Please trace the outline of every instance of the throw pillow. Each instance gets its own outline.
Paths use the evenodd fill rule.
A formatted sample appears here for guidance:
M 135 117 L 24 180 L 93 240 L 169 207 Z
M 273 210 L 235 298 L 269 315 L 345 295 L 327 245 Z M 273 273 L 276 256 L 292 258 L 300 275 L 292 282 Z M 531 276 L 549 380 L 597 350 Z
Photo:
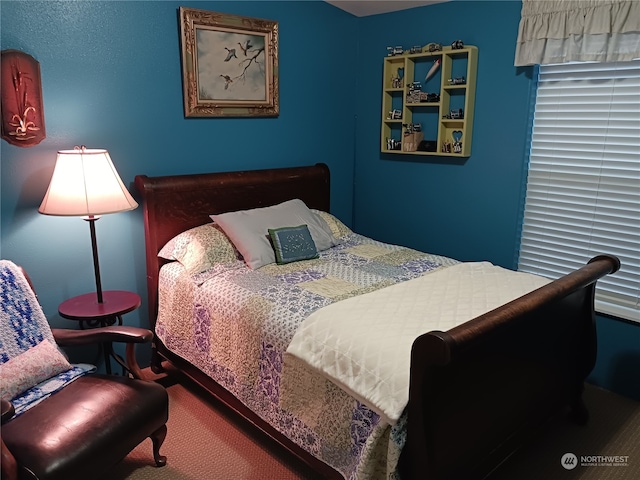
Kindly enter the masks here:
M 41 382 L 72 368 L 72 366 L 54 344 L 45 339 L 40 343 L 0 365 L 0 396 L 9 401 L 17 395 L 27 390 Z
M 318 258 L 318 251 L 306 224 L 294 227 L 286 227 L 275 229 L 268 229 L 276 257 L 276 262 L 281 265 L 297 261 L 313 259 Z

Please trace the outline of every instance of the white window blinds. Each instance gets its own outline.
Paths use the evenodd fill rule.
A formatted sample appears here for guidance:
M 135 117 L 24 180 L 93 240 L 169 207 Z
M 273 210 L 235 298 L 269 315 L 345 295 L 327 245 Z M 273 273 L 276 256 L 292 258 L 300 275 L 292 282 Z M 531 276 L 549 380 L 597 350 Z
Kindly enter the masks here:
M 596 309 L 601 312 L 640 322 L 640 59 L 628 62 L 563 64 L 540 66 L 532 136 L 526 198 L 519 261 L 519 270 L 555 278 L 581 266 L 593 256 L 604 253 L 618 255 L 622 264 L 620 271 L 599 280 L 596 296 Z

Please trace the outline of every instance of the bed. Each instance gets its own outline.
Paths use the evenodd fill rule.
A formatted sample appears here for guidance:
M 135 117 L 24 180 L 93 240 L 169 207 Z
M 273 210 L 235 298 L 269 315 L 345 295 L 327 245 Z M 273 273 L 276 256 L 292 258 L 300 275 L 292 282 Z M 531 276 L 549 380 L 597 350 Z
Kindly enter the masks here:
M 330 173 L 325 163 L 311 166 L 234 172 L 150 177 L 138 174 L 134 184 L 142 196 L 146 252 L 149 327 L 156 332 L 151 359 L 153 371 L 162 371 L 162 361 L 168 361 L 326 479 L 428 479 L 485 478 L 529 438 L 549 418 L 566 409 L 576 421 L 585 422 L 589 415 L 581 398 L 584 380 L 595 364 L 596 346 L 593 300 L 596 279 L 619 270 L 619 259 L 608 255 L 596 256 L 580 269 L 554 281 L 544 281 L 524 295 L 447 328 L 435 328 L 416 335 L 408 346 L 406 380 L 408 387 L 406 404 L 400 403 L 399 416 L 386 416 L 387 410 L 369 405 L 364 397 L 289 352 L 308 312 L 302 307 L 294 326 L 278 327 L 270 317 L 255 328 L 234 323 L 249 310 L 256 312 L 294 310 L 289 303 L 277 306 L 278 299 L 294 291 L 292 303 L 307 295 L 316 304 L 310 317 L 361 298 L 427 279 L 433 284 L 438 275 L 465 267 L 455 260 L 384 244 L 357 234 L 330 215 Z M 340 242 L 307 261 L 258 268 L 247 277 L 242 260 L 195 274 L 185 271 L 181 263 L 157 255 L 179 234 L 212 222 L 210 215 L 274 206 L 297 198 L 328 224 Z M 347 275 L 358 276 L 363 296 L 331 294 L 336 283 L 326 286 L 326 275 L 313 276 L 328 266 L 333 257 L 355 268 Z M 273 296 L 268 302 L 249 293 L 243 306 L 224 306 L 228 278 L 243 286 L 245 291 L 269 290 Z M 236 343 L 243 333 L 252 340 L 246 345 Z M 284 339 L 273 337 L 278 329 L 285 330 Z M 209 287 L 214 298 L 202 293 Z M 266 341 L 257 330 L 268 332 Z M 276 283 L 285 278 L 289 284 Z

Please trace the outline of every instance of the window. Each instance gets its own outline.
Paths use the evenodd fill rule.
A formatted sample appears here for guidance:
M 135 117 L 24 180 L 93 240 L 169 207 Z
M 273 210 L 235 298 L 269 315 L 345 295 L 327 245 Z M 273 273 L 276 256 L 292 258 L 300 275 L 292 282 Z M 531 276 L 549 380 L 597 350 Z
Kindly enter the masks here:
M 555 278 L 581 266 L 596 254 L 609 253 L 619 257 L 622 264 L 621 270 L 598 281 L 596 295 L 596 311 L 640 322 L 640 59 L 629 62 L 603 63 L 576 63 L 540 66 L 529 162 L 526 199 L 519 258 L 519 270 Z

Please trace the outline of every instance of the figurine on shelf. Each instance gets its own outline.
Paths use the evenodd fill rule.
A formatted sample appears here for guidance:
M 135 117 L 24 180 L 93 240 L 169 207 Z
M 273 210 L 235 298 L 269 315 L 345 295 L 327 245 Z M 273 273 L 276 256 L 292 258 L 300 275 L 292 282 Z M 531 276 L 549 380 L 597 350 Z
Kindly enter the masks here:
M 409 51 L 409 55 L 410 54 L 422 53 L 422 47 L 420 46 L 412 46 Z
M 426 50 L 429 52 L 443 51 L 442 50 L 442 44 L 440 43 L 430 43 L 426 46 Z
M 397 120 L 402 119 L 402 114 L 401 110 L 397 109 L 393 109 L 395 110 L 390 111 L 387 118 L 389 120 Z
M 413 123 L 409 124 L 402 124 L 405 129 L 404 135 L 408 135 L 414 133 L 420 132 L 422 131 L 421 126 L 421 124 L 417 123 Z
M 413 82 L 407 85 L 409 90 L 406 96 L 406 103 L 415 103 L 420 101 L 419 99 L 421 91 L 422 86 L 420 82 Z
M 453 145 L 453 153 L 457 153 L 458 154 L 462 153 L 462 141 L 461 143 L 462 135 L 462 131 L 457 130 L 453 132 L 452 131 Z
M 436 73 L 439 68 L 441 64 L 441 58 L 438 58 L 434 63 L 428 72 L 425 78 L 425 82 L 429 80 Z
M 451 153 L 451 143 L 449 140 L 445 140 L 442 146 L 442 152 L 445 153 Z
M 406 103 L 438 103 L 440 100 L 440 95 L 437 93 L 432 93 L 424 92 L 418 89 L 410 88 L 409 92 L 406 96 Z
M 466 84 L 466 80 L 464 76 L 460 76 L 462 77 L 449 78 L 448 81 L 448 85 L 462 85 Z
M 387 47 L 388 53 L 387 57 L 388 56 L 392 56 L 401 55 L 403 54 L 403 49 L 401 46 L 389 47 L 391 46 Z
M 460 109 L 456 110 L 451 110 L 449 114 L 443 115 L 442 119 L 463 119 L 464 117 L 463 109 Z
M 453 49 L 460 49 L 464 48 L 464 45 L 462 40 L 454 40 L 456 41 L 452 42 L 451 47 Z
M 402 141 L 391 138 L 387 138 L 386 142 L 387 144 L 387 150 L 400 150 L 401 148 L 401 142 Z

